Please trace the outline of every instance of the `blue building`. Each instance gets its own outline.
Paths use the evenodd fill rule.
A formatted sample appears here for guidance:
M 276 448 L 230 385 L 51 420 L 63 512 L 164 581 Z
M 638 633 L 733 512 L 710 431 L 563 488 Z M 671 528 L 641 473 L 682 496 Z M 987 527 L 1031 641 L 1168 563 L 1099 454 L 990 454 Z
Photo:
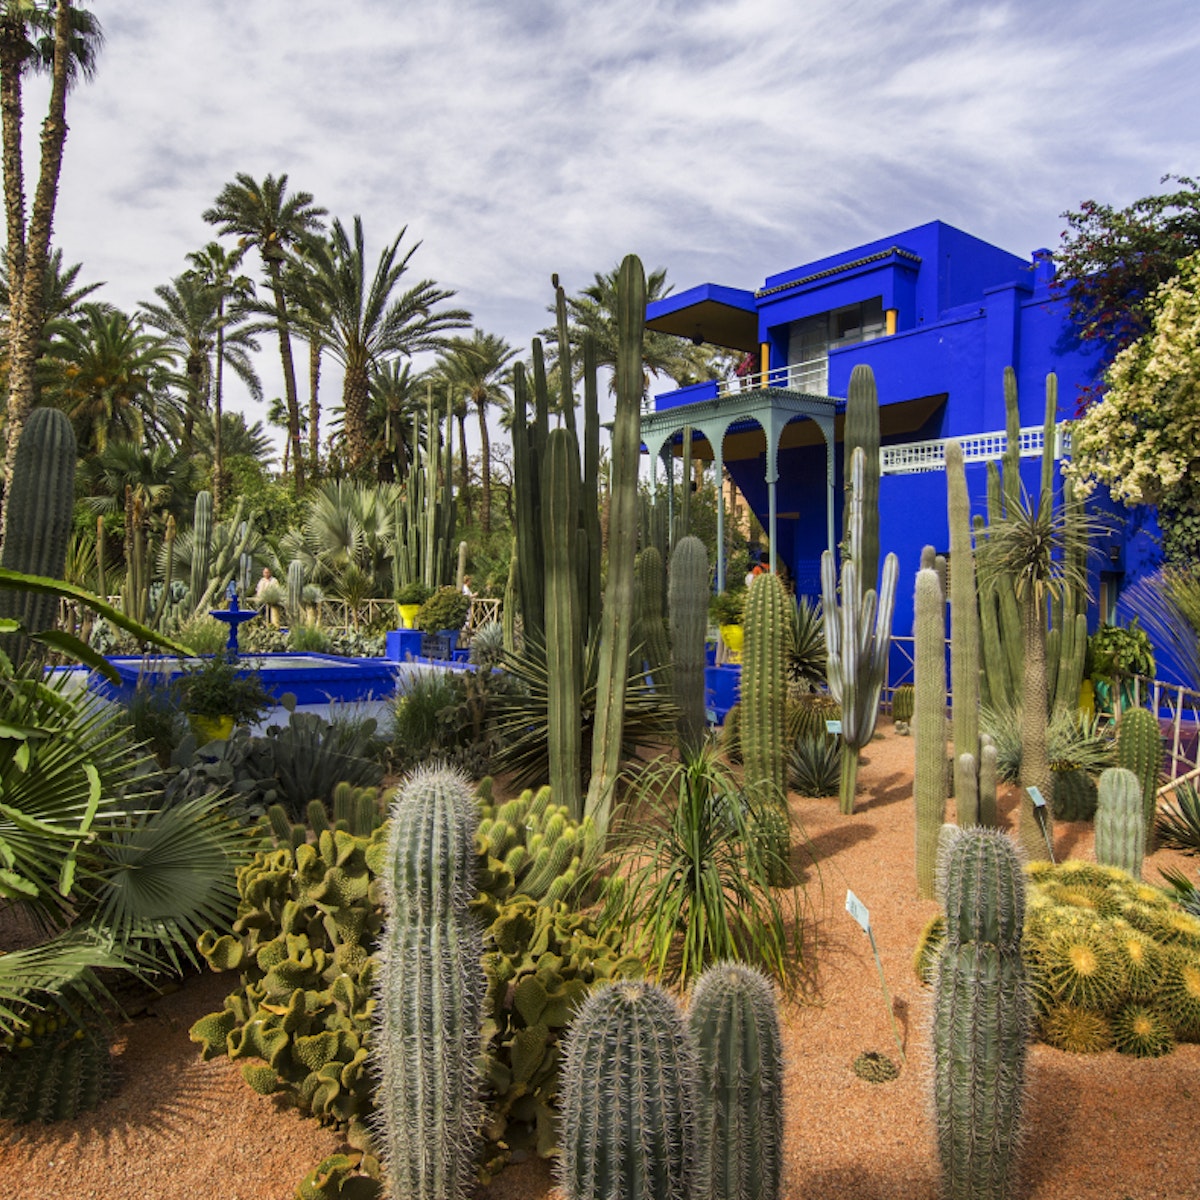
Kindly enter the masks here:
M 775 564 L 785 564 L 800 594 L 819 596 L 819 555 L 841 537 L 842 415 L 851 370 L 861 363 L 872 368 L 878 390 L 882 433 L 881 546 L 898 554 L 901 571 L 894 630 L 907 635 L 912 625 L 912 582 L 924 544 L 948 550 L 944 442 L 951 437 L 962 442 L 974 511 L 985 511 L 986 460 L 999 458 L 1005 446 L 1004 369 L 1014 367 L 1020 398 L 1022 471 L 1031 490 L 1036 490 L 1043 440 L 1047 373 L 1057 374 L 1059 414 L 1056 459 L 1069 447 L 1067 428 L 1079 387 L 1094 381 L 1097 358 L 1075 338 L 1064 301 L 1052 294 L 1054 267 L 1050 250 L 1036 250 L 1025 260 L 942 222 L 933 222 L 773 275 L 755 290 L 706 283 L 653 303 L 647 310 L 646 327 L 753 356 L 754 371 L 740 379 L 699 384 L 658 395 L 643 419 L 643 441 L 652 456 L 668 464 L 681 452 L 684 429 L 691 429 L 693 453 L 726 468 L 769 534 Z M 1113 529 L 1092 565 L 1093 619 L 1112 620 L 1120 590 L 1158 562 L 1153 513 L 1117 509 L 1100 497 L 1091 504 L 1113 514 Z

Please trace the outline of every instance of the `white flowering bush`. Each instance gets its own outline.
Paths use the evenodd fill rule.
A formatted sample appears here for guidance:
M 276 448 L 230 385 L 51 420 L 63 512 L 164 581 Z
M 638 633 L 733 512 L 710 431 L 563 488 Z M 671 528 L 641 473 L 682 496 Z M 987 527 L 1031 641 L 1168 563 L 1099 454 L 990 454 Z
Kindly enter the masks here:
M 1078 493 L 1086 495 L 1099 481 L 1107 485 L 1113 497 L 1128 505 L 1170 503 L 1174 491 L 1200 474 L 1200 252 L 1179 262 L 1179 274 L 1158 289 L 1150 306 L 1153 315 L 1150 330 L 1116 357 L 1106 375 L 1106 394 L 1072 426 L 1072 472 L 1079 482 Z

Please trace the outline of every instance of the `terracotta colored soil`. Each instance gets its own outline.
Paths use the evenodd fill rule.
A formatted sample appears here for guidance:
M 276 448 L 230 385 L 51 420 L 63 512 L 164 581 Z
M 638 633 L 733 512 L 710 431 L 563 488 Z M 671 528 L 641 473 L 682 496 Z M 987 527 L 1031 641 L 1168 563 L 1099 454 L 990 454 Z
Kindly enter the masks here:
M 887 732 L 870 747 L 860 774 L 860 812 L 840 817 L 835 800 L 794 799 L 793 807 L 820 862 L 807 881 L 820 966 L 820 990 L 814 1002 L 784 1010 L 788 1071 L 787 1196 L 820 1200 L 932 1200 L 936 1193 L 936 1157 L 928 1107 L 927 992 L 913 978 L 909 959 L 918 933 L 937 906 L 915 899 L 911 740 Z M 337 1136 L 249 1091 L 233 1063 L 200 1061 L 186 1033 L 193 1020 L 217 1007 L 234 976 L 209 976 L 192 981 L 122 1030 L 123 1089 L 95 1113 L 69 1125 L 29 1127 L 0 1124 L 0 1194 L 31 1200 L 86 1200 L 123 1196 L 154 1200 L 205 1195 L 231 1200 L 291 1200 L 297 1179 L 337 1146 Z M 1143 1061 L 1110 1053 L 1082 1058 L 1035 1044 L 1029 1056 L 1024 1195 L 1031 1200 L 1187 1200 L 1200 1197 L 1200 1045 L 1183 1045 L 1165 1059 Z M 856 1054 L 869 1049 L 899 1057 L 867 938 L 843 910 L 847 886 L 868 906 L 907 1057 L 900 1079 L 880 1086 L 862 1081 L 850 1069 Z M 545 1200 L 553 1194 L 549 1167 L 537 1161 L 511 1166 L 480 1196 L 494 1200 Z M 1091 830 L 1086 825 L 1058 825 L 1057 855 L 1091 858 Z M 1162 850 L 1146 863 L 1148 881 L 1168 863 L 1195 873 L 1195 861 Z

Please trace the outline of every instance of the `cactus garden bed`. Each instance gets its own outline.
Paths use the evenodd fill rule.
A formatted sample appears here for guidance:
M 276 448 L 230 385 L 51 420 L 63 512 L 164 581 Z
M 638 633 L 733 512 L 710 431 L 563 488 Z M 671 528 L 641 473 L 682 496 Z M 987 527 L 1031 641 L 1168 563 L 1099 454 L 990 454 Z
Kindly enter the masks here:
M 924 1026 L 930 997 L 911 971 L 912 948 L 937 905 L 916 899 L 912 791 L 913 743 L 883 723 L 884 733 L 867 748 L 859 775 L 859 812 L 840 816 L 836 799 L 792 799 L 793 812 L 805 828 L 819 865 L 806 873 L 811 905 L 817 916 L 820 993 L 810 1003 L 784 1007 L 787 1116 L 785 1194 L 790 1197 L 932 1200 L 936 1193 L 936 1157 L 927 1101 L 930 1060 Z M 20 1126 L 0 1122 L 0 1153 L 7 1193 L 31 1200 L 135 1195 L 152 1200 L 207 1194 L 230 1200 L 290 1200 L 303 1173 L 338 1148 L 337 1135 L 253 1092 L 229 1060 L 201 1061 L 187 1030 L 199 1017 L 220 1007 L 231 977 L 207 975 L 190 981 L 118 1031 L 122 1088 L 96 1111 L 67 1124 Z M 1029 1056 L 1024 1196 L 1029 1200 L 1172 1200 L 1199 1194 L 1200 1142 L 1188 1135 L 1200 1090 L 1200 1044 L 1184 1044 L 1163 1058 L 1140 1059 L 1118 1054 L 1074 1055 L 1035 1043 Z M 907 1059 L 894 1081 L 878 1068 L 882 1056 L 899 1059 L 868 941 L 843 907 L 849 887 L 869 909 Z M 549 1166 L 535 1159 L 507 1167 L 479 1196 L 493 1200 L 541 1200 L 555 1195 Z M 1088 823 L 1057 823 L 1058 856 L 1091 859 L 1093 833 Z M 1159 867 L 1174 867 L 1194 876 L 1194 863 L 1168 850 L 1148 858 L 1144 877 L 1156 882 Z

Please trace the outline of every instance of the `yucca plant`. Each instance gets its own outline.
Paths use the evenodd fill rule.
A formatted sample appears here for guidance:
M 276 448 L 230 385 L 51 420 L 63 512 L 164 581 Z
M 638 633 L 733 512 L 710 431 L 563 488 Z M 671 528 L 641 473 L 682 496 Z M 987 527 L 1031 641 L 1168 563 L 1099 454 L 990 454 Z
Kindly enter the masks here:
M 1159 843 L 1163 846 L 1179 850 L 1188 855 L 1200 855 L 1200 798 L 1194 785 L 1185 781 L 1176 787 L 1173 801 L 1168 800 L 1159 810 L 1155 823 L 1155 830 Z
M 1114 746 L 1110 727 L 1102 719 L 1077 710 L 1055 709 L 1045 726 L 1045 741 L 1047 758 L 1052 767 L 1063 769 L 1068 766 L 1085 770 L 1094 775 L 1114 765 Z M 997 777 L 1006 782 L 1019 782 L 1022 763 L 1022 715 L 1019 707 L 985 708 L 981 709 L 981 729 L 994 740 L 997 753 Z
M 814 691 L 824 682 L 826 671 L 826 646 L 820 605 L 801 597 L 791 611 L 791 623 L 785 642 L 785 668 L 789 694 L 793 696 Z
M 838 794 L 840 781 L 841 751 L 839 739 L 822 734 L 798 737 L 789 749 L 788 760 L 789 781 L 792 788 L 805 797 L 824 797 Z
M 652 973 L 687 984 L 709 966 L 721 960 L 745 962 L 773 974 L 786 989 L 795 985 L 805 963 L 799 889 L 773 889 L 767 849 L 755 834 L 755 813 L 711 739 L 681 759 L 662 756 L 637 773 L 628 807 L 621 814 L 613 841 L 614 865 L 601 921 L 603 928 L 627 930 L 626 948 L 645 955 Z

